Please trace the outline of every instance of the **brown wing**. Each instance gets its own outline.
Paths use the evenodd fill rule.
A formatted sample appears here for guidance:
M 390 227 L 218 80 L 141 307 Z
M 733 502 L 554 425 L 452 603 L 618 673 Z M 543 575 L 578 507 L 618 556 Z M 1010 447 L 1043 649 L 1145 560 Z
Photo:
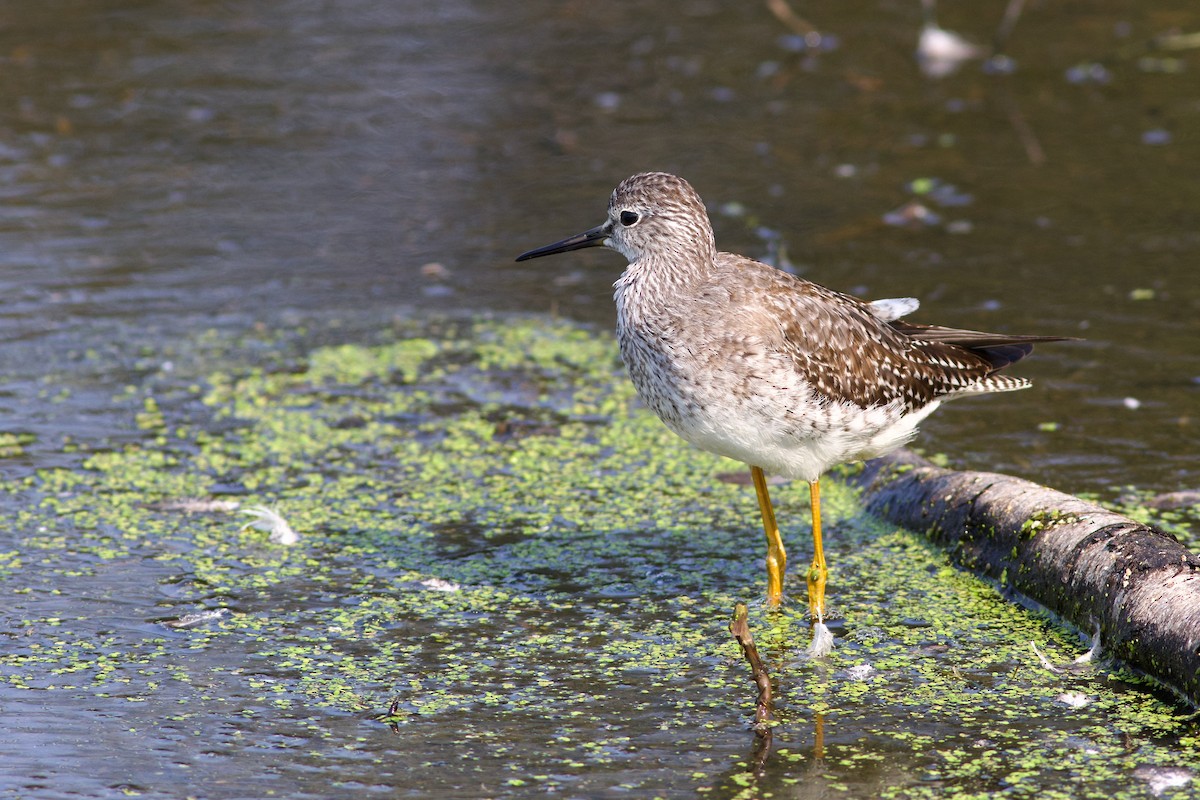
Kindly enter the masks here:
M 743 273 L 735 285 L 757 294 L 756 302 L 742 301 L 742 306 L 758 308 L 771 315 L 779 338 L 772 345 L 788 354 L 800 374 L 818 392 L 833 401 L 849 401 L 863 407 L 885 405 L 900 399 L 908 409 L 920 407 L 937 398 L 963 391 L 1031 352 L 1034 341 L 1053 341 L 1054 337 L 1009 336 L 914 324 L 898 320 L 883 322 L 872 312 L 866 302 L 795 277 L 749 259 L 721 254 L 717 264 Z M 768 331 L 772 327 L 763 320 L 755 328 Z M 757 273 L 753 282 L 745 281 L 746 271 Z M 1019 388 L 1015 382 L 1005 388 Z

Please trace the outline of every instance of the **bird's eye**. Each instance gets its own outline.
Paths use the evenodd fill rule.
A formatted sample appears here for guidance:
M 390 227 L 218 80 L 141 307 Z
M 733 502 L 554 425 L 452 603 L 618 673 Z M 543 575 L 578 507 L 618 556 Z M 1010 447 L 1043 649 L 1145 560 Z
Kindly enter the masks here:
M 623 211 L 620 215 L 620 222 L 627 227 L 635 225 L 640 219 L 637 213 L 630 211 Z

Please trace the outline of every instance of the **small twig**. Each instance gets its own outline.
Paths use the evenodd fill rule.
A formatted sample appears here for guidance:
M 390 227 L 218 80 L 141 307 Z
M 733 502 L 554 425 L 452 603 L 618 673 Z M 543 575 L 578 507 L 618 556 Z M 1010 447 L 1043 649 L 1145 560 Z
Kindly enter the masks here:
M 735 607 L 734 615 L 729 624 L 730 633 L 734 636 L 752 670 L 753 679 L 758 689 L 758 695 L 756 703 L 755 726 L 756 734 L 761 737 L 770 737 L 770 723 L 773 719 L 772 708 L 772 693 L 770 677 L 758 653 L 749 628 L 747 607 L 739 602 Z
M 1023 115 L 1012 97 L 1005 93 L 1005 105 L 1009 122 L 1030 163 L 1035 166 L 1040 166 L 1046 162 L 1046 155 L 1035 132 Z
M 1007 45 L 1009 39 L 1022 13 L 1025 0 L 1009 0 L 1002 19 L 993 39 L 993 54 L 1000 54 Z
M 773 734 L 770 726 L 764 724 L 760 731 L 757 727 L 750 756 L 749 762 L 753 767 L 753 773 L 760 780 L 764 777 L 771 752 Z
M 806 42 L 820 41 L 820 34 L 816 27 L 795 13 L 786 0 L 766 0 L 767 7 L 781 22 L 796 34 L 805 38 Z
M 390 729 L 393 734 L 398 734 L 402 731 L 397 721 L 402 717 L 401 705 L 402 701 L 400 697 L 394 697 L 386 714 L 378 718 L 388 723 Z

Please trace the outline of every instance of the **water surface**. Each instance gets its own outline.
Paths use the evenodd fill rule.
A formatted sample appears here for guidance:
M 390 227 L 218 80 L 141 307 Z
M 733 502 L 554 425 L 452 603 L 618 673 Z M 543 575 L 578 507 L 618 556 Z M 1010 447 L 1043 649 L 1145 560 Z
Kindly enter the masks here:
M 912 55 L 921 21 L 917 2 L 850 2 L 801 9 L 825 37 L 808 49 L 761 4 L 694 0 L 677 4 L 268 2 L 232 4 L 109 1 L 26 4 L 0 13 L 0 368 L 0 432 L 21 443 L 0 460 L 12 525 L 0 552 L 53 554 L 9 574 L 8 637 L 49 648 L 63 619 L 75 640 L 113 641 L 113 649 L 165 659 L 160 602 L 233 605 L 240 613 L 277 615 L 281 605 L 184 588 L 165 550 L 191 551 L 193 529 L 171 546 L 150 539 L 119 554 L 78 545 L 29 515 L 41 497 L 23 481 L 37 469 L 76 470 L 91 453 L 158 444 L 141 402 L 153 396 L 177 423 L 196 398 L 188 389 L 225 370 L 303 362 L 321 344 L 371 342 L 396 319 L 423 319 L 431 312 L 538 312 L 611 329 L 611 283 L 623 268 L 618 255 L 593 251 L 514 265 L 515 254 L 599 223 L 612 186 L 636 170 L 665 169 L 689 178 L 709 204 L 722 248 L 773 260 L 814 281 L 868 297 L 919 296 L 917 320 L 962 327 L 1083 337 L 1084 341 L 1043 347 L 1018 370 L 1036 383 L 1026 392 L 951 404 L 926 423 L 919 444 L 962 468 L 1000 470 L 1113 501 L 1130 485 L 1154 494 L 1199 488 L 1200 321 L 1199 54 L 1168 35 L 1200 31 L 1200 14 L 1189 1 L 1079 7 L 1030 3 L 1007 46 L 1013 69 L 985 71 L 977 61 L 940 80 L 922 76 Z M 8 741 L 19 742 L 6 781 L 28 796 L 103 795 L 127 784 L 168 797 L 202 773 L 213 797 L 258 796 L 253 777 L 277 769 L 273 790 L 298 797 L 324 769 L 339 769 L 349 786 L 391 791 L 405 782 L 377 766 L 391 751 L 371 713 L 299 708 L 270 712 L 237 672 L 250 643 L 199 650 L 212 685 L 154 694 L 143 675 L 124 703 L 89 692 L 5 689 Z M 679 757 L 642 784 L 670 788 L 670 777 L 709 770 L 698 750 L 749 751 L 740 719 L 723 708 L 674 720 L 716 732 L 658 742 L 655 758 Z M 982 43 L 991 39 L 1005 4 L 942 3 L 940 23 Z M 436 728 L 404 740 L 414 762 L 453 765 Z M 598 730 L 544 730 L 525 718 L 483 715 L 481 724 L 600 742 Z M 938 217 L 931 224 L 893 225 L 888 214 L 917 201 Z M 168 709 L 201 697 L 207 713 L 167 726 Z M 578 793 L 616 792 L 621 779 L 601 770 Z M 653 713 L 643 709 L 621 736 L 649 736 Z M 473 797 L 473 785 L 445 765 L 447 788 Z M 616 688 L 592 709 L 637 707 Z M 487 773 L 513 759 L 479 744 Z M 676 594 L 614 572 L 660 602 Z M 854 725 L 830 729 L 830 743 L 856 741 Z M 404 790 L 418 795 L 438 771 L 430 767 Z M 753 521 L 751 503 L 727 522 L 730 531 Z M 289 747 L 322 754 L 280 765 Z M 146 754 L 135 775 L 119 756 Z M 719 686 L 705 702 L 726 703 L 731 691 Z M 283 622 L 287 639 L 312 619 Z M 705 780 L 675 784 L 689 797 Z M 717 657 L 700 648 L 694 670 Z M 497 782 L 493 793 L 532 791 Z M 371 738 L 369 758 L 350 745 Z M 791 733 L 808 748 L 815 733 Z M 804 539 L 798 512 L 791 540 Z

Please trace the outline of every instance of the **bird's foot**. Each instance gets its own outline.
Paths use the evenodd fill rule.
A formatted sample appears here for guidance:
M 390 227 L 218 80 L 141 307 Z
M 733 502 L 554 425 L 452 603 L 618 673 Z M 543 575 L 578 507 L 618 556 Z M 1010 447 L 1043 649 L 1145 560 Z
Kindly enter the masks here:
M 828 570 L 825 565 L 815 561 L 809 568 L 807 579 L 807 584 L 810 612 L 811 618 L 816 622 L 823 622 L 825 614 L 825 589 L 828 576 Z
M 832 652 L 834 639 L 833 634 L 825 623 L 825 588 L 828 576 L 828 569 L 822 561 L 815 559 L 808 572 L 807 579 L 809 603 L 813 637 L 805 654 L 809 659 L 825 657 Z

